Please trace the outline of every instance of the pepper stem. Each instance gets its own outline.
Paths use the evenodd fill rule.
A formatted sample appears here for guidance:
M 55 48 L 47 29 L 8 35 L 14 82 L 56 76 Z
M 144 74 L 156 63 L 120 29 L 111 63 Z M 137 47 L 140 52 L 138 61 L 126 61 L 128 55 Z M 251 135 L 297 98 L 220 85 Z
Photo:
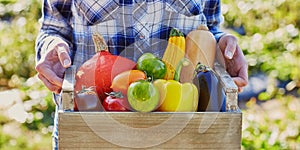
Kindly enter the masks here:
M 105 92 L 106 95 L 111 96 L 117 98 L 123 98 L 124 97 L 121 91 L 117 91 L 119 92 L 111 92 L 109 93 Z
M 180 79 L 180 75 L 182 67 L 185 66 L 189 65 L 190 62 L 189 61 L 187 58 L 182 58 L 179 62 L 176 68 L 174 76 L 174 80 L 179 81 Z
M 80 93 L 90 92 L 94 91 L 96 87 L 95 86 L 91 86 L 87 88 L 85 85 L 82 85 L 82 89 L 78 92 L 77 91 L 78 95 Z

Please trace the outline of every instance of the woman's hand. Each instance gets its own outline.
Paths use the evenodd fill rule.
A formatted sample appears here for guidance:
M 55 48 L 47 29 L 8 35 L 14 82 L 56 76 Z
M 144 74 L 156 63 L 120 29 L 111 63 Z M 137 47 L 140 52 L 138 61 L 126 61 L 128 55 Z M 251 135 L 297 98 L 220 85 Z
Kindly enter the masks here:
M 221 50 L 222 51 L 225 58 L 226 67 L 228 72 L 232 77 L 235 83 L 238 87 L 239 91 L 242 91 L 242 88 L 248 84 L 248 64 L 242 51 L 238 45 L 237 43 L 237 39 L 235 36 L 228 34 L 224 34 L 220 39 L 218 43 Z
M 65 69 L 71 65 L 71 61 L 68 51 L 69 53 L 69 48 L 68 44 L 59 38 L 55 38 L 48 47 L 45 51 L 41 58 L 37 63 L 35 68 L 38 73 L 39 78 L 49 90 L 57 94 L 60 93 L 62 86 L 63 78 L 65 70 Z

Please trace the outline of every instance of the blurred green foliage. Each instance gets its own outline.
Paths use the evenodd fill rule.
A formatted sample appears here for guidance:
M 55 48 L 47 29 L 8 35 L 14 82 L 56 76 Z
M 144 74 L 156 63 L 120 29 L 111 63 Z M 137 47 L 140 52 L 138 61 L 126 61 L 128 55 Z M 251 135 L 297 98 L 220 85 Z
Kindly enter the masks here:
M 299 99 L 284 96 L 284 90 L 276 88 L 276 80 L 290 81 L 286 90 L 291 90 L 300 87 L 300 41 L 299 37 L 300 17 L 300 0 L 265 0 L 261 1 L 249 0 L 222 0 L 222 11 L 224 15 L 224 23 L 223 25 L 225 29 L 234 29 L 227 31 L 239 37 L 239 44 L 245 54 L 249 64 L 249 71 L 250 75 L 262 72 L 268 75 L 272 82 L 268 87 L 266 92 L 260 94 L 259 99 L 267 100 L 275 97 L 279 99 L 266 102 L 263 106 L 256 105 L 253 99 L 250 101 L 246 110 L 243 111 L 244 115 L 243 126 L 243 140 L 242 138 L 243 149 L 295 149 L 300 148 L 300 126 L 298 120 L 300 119 L 299 112 Z M 34 76 L 36 73 L 34 69 L 35 57 L 34 45 L 39 27 L 38 20 L 41 15 L 41 0 L 0 0 L 0 92 L 9 89 L 17 89 L 26 115 L 24 121 L 17 121 L 7 116 L 4 109 L 0 107 L 0 149 L 51 149 L 51 134 L 53 122 L 54 103 L 52 101 L 52 94 Z M 11 104 L 11 108 L 20 102 L 16 101 Z
M 276 80 L 289 81 L 287 89 L 289 91 L 300 87 L 300 40 L 299 36 L 300 28 L 300 1 L 288 0 L 277 0 L 279 1 L 269 0 L 258 1 L 252 0 L 223 0 L 223 5 L 222 9 L 225 21 L 224 26 L 227 28 L 232 28 L 235 30 L 242 30 L 244 31 L 242 35 L 232 32 L 240 39 L 239 44 L 245 54 L 249 64 L 249 71 L 250 75 L 255 73 L 264 72 L 269 76 L 270 80 L 274 82 L 269 85 L 267 91 L 260 95 L 260 99 L 265 100 L 272 98 L 278 94 L 283 94 L 276 86 Z
M 247 103 L 247 109 L 243 111 L 243 130 L 242 143 L 243 149 L 250 150 L 263 149 L 267 150 L 288 149 L 300 149 L 300 132 L 299 115 L 300 99 L 283 95 L 288 91 L 299 89 L 300 85 L 300 40 L 299 36 L 300 28 L 300 1 L 288 0 L 280 0 L 276 1 L 270 0 L 257 1 L 253 0 L 223 0 L 223 10 L 225 22 L 224 23 L 225 28 L 230 28 L 241 33 L 233 32 L 239 39 L 239 44 L 245 54 L 249 64 L 249 71 L 250 75 L 263 72 L 268 75 L 270 82 L 265 92 L 260 93 L 259 100 L 268 100 L 276 97 L 276 100 L 267 101 L 261 105 L 257 105 L 254 98 Z M 289 81 L 285 89 L 277 88 L 277 80 Z
M 55 106 L 52 99 L 52 94 L 44 86 L 39 80 L 36 76 L 26 79 L 25 81 L 19 89 L 11 90 L 6 90 L 8 96 L 2 97 L 4 98 L 0 100 L 5 100 L 8 104 L 0 107 L 0 149 L 18 149 L 23 150 L 46 149 L 51 149 L 51 136 L 53 128 L 53 119 Z
M 34 46 L 39 27 L 38 19 L 41 17 L 41 0 L 0 0 L 0 84 L 0 92 L 6 90 L 11 91 L 8 89 L 18 89 L 16 93 L 9 98 L 3 99 L 9 103 L 13 101 L 7 108 L 0 108 L 0 149 L 10 149 L 14 150 L 18 149 L 23 150 L 51 149 L 51 137 L 53 125 L 53 115 L 55 106 L 52 99 L 52 95 L 36 77 L 36 72 L 34 68 L 35 60 L 35 53 Z M 18 117 L 17 119 L 15 118 L 9 117 L 8 111 Z M 18 106 L 22 106 L 21 109 L 11 109 Z M 21 102 L 17 100 L 20 98 Z
M 35 40 L 38 31 L 39 25 L 37 21 L 41 14 L 41 6 L 39 0 L 20 0 L 18 1 L 0 1 L 0 41 L 0 88 L 13 88 L 20 87 L 24 81 L 30 77 L 34 76 L 36 73 L 34 69 L 35 59 L 35 54 L 34 50 Z
M 247 103 L 248 110 L 243 111 L 243 116 L 242 143 L 243 149 L 248 150 L 254 150 L 258 149 L 271 150 L 293 149 L 297 150 L 300 149 L 300 121 L 299 123 L 300 115 L 300 98 L 296 99 L 295 97 L 287 96 L 287 97 L 276 99 L 278 100 L 271 100 L 259 105 L 256 104 L 255 99 L 253 99 Z

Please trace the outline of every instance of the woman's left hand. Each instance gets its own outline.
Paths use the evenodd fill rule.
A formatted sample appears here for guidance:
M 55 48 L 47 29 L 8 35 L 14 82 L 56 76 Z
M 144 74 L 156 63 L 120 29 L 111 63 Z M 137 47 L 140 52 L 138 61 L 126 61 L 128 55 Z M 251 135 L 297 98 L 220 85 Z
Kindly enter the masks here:
M 240 92 L 242 91 L 243 87 L 247 85 L 248 83 L 248 64 L 242 51 L 238 45 L 237 40 L 238 39 L 234 36 L 229 34 L 224 34 L 219 40 L 218 44 L 225 58 L 225 60 L 227 71 L 230 74 L 238 88 Z

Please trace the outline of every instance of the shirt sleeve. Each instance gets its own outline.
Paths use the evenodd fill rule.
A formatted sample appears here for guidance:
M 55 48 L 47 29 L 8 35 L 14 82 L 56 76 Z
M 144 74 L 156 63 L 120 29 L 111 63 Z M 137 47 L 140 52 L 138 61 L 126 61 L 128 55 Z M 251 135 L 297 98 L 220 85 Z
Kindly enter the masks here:
M 72 54 L 72 28 L 70 24 L 70 19 L 72 14 L 71 11 L 71 0 L 43 0 L 42 16 L 40 20 L 41 24 L 41 27 L 38 35 L 36 39 L 35 50 L 36 48 L 36 60 L 39 60 L 44 52 L 47 51 L 47 47 L 56 39 L 59 38 L 66 42 L 69 46 Z
M 204 9 L 203 11 L 207 20 L 207 25 L 209 29 L 213 34 L 214 35 L 216 40 L 219 41 L 220 37 L 224 34 L 219 28 L 220 23 L 223 21 L 223 17 L 221 11 L 221 4 L 220 0 L 206 0 L 205 3 Z

